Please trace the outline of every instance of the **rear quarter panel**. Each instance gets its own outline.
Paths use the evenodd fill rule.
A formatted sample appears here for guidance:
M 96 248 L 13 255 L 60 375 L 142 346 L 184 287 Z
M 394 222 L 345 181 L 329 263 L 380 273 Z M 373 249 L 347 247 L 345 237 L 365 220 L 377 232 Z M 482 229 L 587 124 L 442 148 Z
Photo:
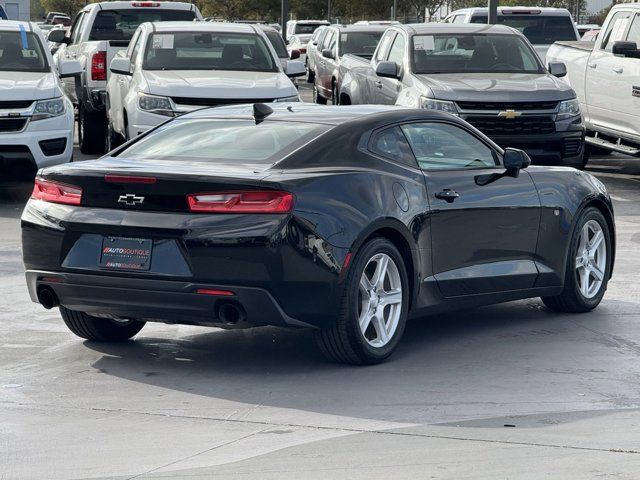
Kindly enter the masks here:
M 370 86 L 370 79 L 375 73 L 371 65 L 371 62 L 351 54 L 347 54 L 342 57 L 339 68 L 338 75 L 340 90 L 340 95 L 345 94 L 349 96 L 351 104 L 362 104 L 375 103 Z

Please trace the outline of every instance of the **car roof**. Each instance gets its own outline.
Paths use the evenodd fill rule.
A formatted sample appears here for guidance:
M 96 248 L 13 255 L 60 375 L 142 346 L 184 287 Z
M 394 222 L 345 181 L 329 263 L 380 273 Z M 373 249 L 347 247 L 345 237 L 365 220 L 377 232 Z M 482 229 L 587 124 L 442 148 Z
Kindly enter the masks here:
M 163 1 L 159 2 L 153 1 L 154 2 L 140 1 L 106 1 L 108 2 L 91 3 L 84 7 L 83 11 L 94 9 L 107 10 L 133 9 L 137 8 L 144 9 L 160 8 L 164 9 L 185 10 L 190 10 L 194 9 L 194 4 L 183 2 Z M 136 6 L 136 4 L 144 5 L 145 4 L 153 4 L 153 6 Z
M 30 32 L 34 31 L 34 27 L 31 22 L 24 21 L 8 20 L 0 20 L 0 31 L 20 31 L 20 26 L 25 30 Z
M 361 24 L 359 25 L 333 25 L 332 28 L 335 28 L 344 33 L 357 32 L 363 32 L 367 33 L 374 32 L 383 32 L 387 30 L 391 25 L 387 25 L 371 24 L 369 25 Z
M 446 23 L 425 23 L 423 24 L 414 24 L 390 27 L 393 28 L 402 28 L 411 34 L 471 34 L 475 33 L 508 34 L 514 34 L 514 30 L 510 27 L 503 25 L 473 24 L 475 23 L 468 24 L 460 23 L 456 24 Z
M 215 22 L 204 22 L 182 21 L 170 21 L 162 22 L 152 22 L 151 25 L 155 32 L 191 32 L 195 31 L 212 32 L 250 33 L 255 34 L 261 28 L 256 25 L 239 23 Z
M 563 16 L 570 15 L 570 12 L 566 8 L 544 7 L 509 6 L 498 6 L 498 13 L 508 12 L 509 13 L 528 12 L 535 11 L 541 14 Z M 488 13 L 488 7 L 471 7 L 457 10 L 448 15 L 472 12 L 470 13 Z

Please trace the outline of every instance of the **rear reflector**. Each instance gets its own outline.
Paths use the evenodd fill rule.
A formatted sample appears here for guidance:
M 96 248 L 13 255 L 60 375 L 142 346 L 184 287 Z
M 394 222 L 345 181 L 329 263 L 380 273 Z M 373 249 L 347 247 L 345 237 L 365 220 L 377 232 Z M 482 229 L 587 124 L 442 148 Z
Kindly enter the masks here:
M 280 191 L 237 191 L 235 192 L 222 192 L 200 193 L 187 195 L 188 206 L 191 212 L 206 213 L 268 213 L 266 214 L 287 213 L 293 209 L 294 197 L 292 193 Z
M 105 182 L 112 183 L 117 183 L 140 184 L 155 184 L 158 180 L 154 177 L 135 176 L 113 175 L 104 175 Z
M 235 296 L 235 293 L 231 291 L 224 290 L 208 289 L 200 289 L 196 290 L 197 295 L 198 294 L 216 296 Z
M 42 277 L 41 276 L 40 281 L 50 283 L 63 283 L 64 281 L 64 279 L 60 277 Z
M 55 203 L 73 205 L 81 205 L 82 188 L 57 182 L 36 178 L 33 192 L 31 198 L 48 202 Z
M 93 54 L 91 62 L 91 79 L 94 81 L 105 81 L 107 72 L 106 71 L 107 55 L 106 51 L 99 51 Z
M 132 2 L 131 6 L 132 5 L 134 7 L 159 7 L 160 5 L 160 3 L 154 2 Z

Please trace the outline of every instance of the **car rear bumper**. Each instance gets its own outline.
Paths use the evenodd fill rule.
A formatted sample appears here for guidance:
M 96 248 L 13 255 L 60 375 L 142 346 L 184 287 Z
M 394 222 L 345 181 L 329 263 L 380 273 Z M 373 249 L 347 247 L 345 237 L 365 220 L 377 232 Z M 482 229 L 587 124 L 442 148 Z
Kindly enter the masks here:
M 133 318 L 146 321 L 236 328 L 266 325 L 289 327 L 307 327 L 312 326 L 288 316 L 270 293 L 264 289 L 241 286 L 202 284 L 189 282 L 161 280 L 34 270 L 26 270 L 26 279 L 31 301 L 38 302 L 38 291 L 44 288 L 53 291 L 59 304 L 71 310 L 85 312 L 91 315 L 115 318 Z M 242 313 L 239 322 L 227 322 L 220 314 L 220 307 L 226 304 L 232 304 Z M 232 292 L 233 295 L 214 294 L 216 290 Z M 197 292 L 208 289 L 208 294 Z

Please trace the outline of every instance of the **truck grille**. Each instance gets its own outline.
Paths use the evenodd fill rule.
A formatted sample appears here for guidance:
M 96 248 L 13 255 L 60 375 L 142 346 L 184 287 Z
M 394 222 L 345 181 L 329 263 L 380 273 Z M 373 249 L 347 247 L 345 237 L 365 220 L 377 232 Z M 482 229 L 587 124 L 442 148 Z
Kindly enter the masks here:
M 551 118 L 545 117 L 528 117 L 524 116 L 513 119 L 506 119 L 497 117 L 471 116 L 464 119 L 479 130 L 489 136 L 512 135 L 525 135 L 546 134 L 555 132 L 555 125 Z
M 511 102 L 507 103 L 501 102 L 467 102 L 463 101 L 461 102 L 456 102 L 458 107 L 462 110 L 480 110 L 495 111 L 514 110 L 518 111 L 529 110 L 555 110 L 558 103 L 557 101 L 539 102 Z
M 25 126 L 28 119 L 26 118 L 0 118 L 0 132 L 14 132 L 21 131 Z
M 208 106 L 212 107 L 235 104 L 271 103 L 274 99 L 273 98 L 267 99 L 231 99 L 209 98 L 176 97 L 171 97 L 174 103 L 179 105 Z
M 11 101 L 0 101 L 0 109 L 25 109 L 30 107 L 34 100 L 13 100 Z

